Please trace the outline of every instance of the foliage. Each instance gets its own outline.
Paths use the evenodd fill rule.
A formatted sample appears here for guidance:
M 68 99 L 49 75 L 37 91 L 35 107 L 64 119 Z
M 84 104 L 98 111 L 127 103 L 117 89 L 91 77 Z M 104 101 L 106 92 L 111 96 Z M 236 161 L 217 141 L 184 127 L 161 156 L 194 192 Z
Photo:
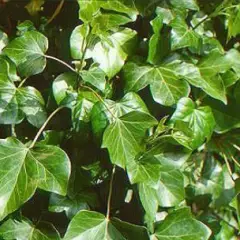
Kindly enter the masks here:
M 9 0 L 0 2 L 0 205 L 0 239 L 37 239 L 132 240 L 208 240 L 239 240 L 240 214 L 240 157 L 240 117 L 238 109 L 240 102 L 240 47 L 239 43 L 240 29 L 240 2 L 236 0 L 216 0 L 212 1 L 194 0 L 133 0 L 99 1 L 95 0 L 57 1 L 31 0 L 18 2 Z

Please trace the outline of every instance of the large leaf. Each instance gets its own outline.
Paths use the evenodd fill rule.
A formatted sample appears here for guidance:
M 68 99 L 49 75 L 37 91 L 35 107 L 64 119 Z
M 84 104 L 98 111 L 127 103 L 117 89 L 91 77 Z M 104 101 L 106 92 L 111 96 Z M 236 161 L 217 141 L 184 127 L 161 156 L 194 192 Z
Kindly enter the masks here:
M 125 87 L 125 91 L 138 91 L 150 84 L 150 87 L 154 100 L 159 103 L 166 106 L 170 106 L 176 103 L 180 98 L 188 96 L 189 92 L 190 92 L 190 88 L 188 84 L 184 79 L 183 81 L 179 75 L 178 77 L 177 67 L 179 66 L 179 62 L 175 62 L 163 64 L 157 67 L 150 66 L 148 65 L 144 66 L 140 66 L 134 62 L 130 62 L 125 65 L 124 70 Z
M 111 161 L 115 164 L 123 168 L 130 162 L 133 161 L 137 154 L 144 150 L 143 145 L 143 140 L 147 129 L 148 129 L 156 124 L 156 120 L 152 116 L 145 113 L 139 112 L 134 111 L 122 116 L 122 117 L 116 119 L 113 123 L 108 126 L 104 133 L 102 147 L 108 149 Z
M 64 239 L 65 240 L 81 239 L 88 240 L 119 240 L 132 239 L 136 238 L 140 240 L 145 240 L 149 239 L 145 228 L 123 222 L 117 219 L 108 219 L 103 215 L 99 213 L 95 212 L 86 211 L 82 210 L 71 221 Z
M 129 49 L 131 50 L 135 41 L 134 41 L 136 34 L 136 32 L 128 28 L 125 28 L 115 33 L 110 34 L 106 37 L 102 37 L 101 41 L 96 44 L 93 50 L 93 58 L 96 63 L 98 63 L 100 68 L 106 73 L 109 78 L 111 78 L 121 70 L 128 55 L 129 51 Z M 130 42 L 132 41 L 133 43 Z
M 183 240 L 208 240 L 211 234 L 211 230 L 202 223 L 196 220 L 192 217 L 190 209 L 186 208 L 182 208 L 171 213 L 166 217 L 166 219 L 157 226 L 155 234 L 158 240 L 167 240 L 165 239 L 172 240 L 180 239 Z
M 46 59 L 45 54 L 48 48 L 48 40 L 45 36 L 40 33 L 36 31 L 28 31 L 23 36 L 16 38 L 11 42 L 7 46 L 3 51 L 17 66 L 19 72 L 22 76 L 26 77 L 40 73 L 43 71 L 46 65 Z
M 0 173 L 0 182 L 1 186 L 0 193 L 1 204 L 0 213 L 0 219 L 2 219 L 10 213 L 16 210 L 24 203 L 32 197 L 37 187 L 38 187 L 44 190 L 53 192 L 64 195 L 66 194 L 67 186 L 70 173 L 70 162 L 65 152 L 59 148 L 54 146 L 42 145 L 37 146 L 32 149 L 28 148 L 19 141 L 12 138 L 0 140 L 0 168 L 2 169 Z
M 6 76 L 0 74 L 0 123 L 5 124 L 13 124 L 21 122 L 26 115 L 27 120 L 33 125 L 37 127 L 41 127 L 41 125 L 45 122 L 46 118 L 46 114 L 44 106 L 45 105 L 44 100 L 41 95 L 39 91 L 32 87 L 24 87 L 16 88 L 13 82 L 9 80 Z
M 202 107 L 196 107 L 194 102 L 189 98 L 183 98 L 177 103 L 177 108 L 171 119 L 171 121 L 174 125 L 180 121 L 186 123 L 186 126 L 192 131 L 193 137 L 192 142 L 189 143 L 189 146 L 194 149 L 195 148 L 199 146 L 204 142 L 206 138 L 208 139 L 210 138 L 215 126 L 215 120 L 210 107 L 206 106 Z M 177 129 L 181 131 L 181 128 Z M 185 131 L 182 128 L 183 132 Z
M 0 236 L 4 238 L 2 239 L 9 240 L 15 239 L 18 240 L 60 240 L 60 237 L 58 233 L 54 227 L 49 224 L 44 224 L 45 229 L 39 229 L 34 226 L 30 223 L 26 221 L 19 221 L 11 219 L 8 219 L 0 228 Z

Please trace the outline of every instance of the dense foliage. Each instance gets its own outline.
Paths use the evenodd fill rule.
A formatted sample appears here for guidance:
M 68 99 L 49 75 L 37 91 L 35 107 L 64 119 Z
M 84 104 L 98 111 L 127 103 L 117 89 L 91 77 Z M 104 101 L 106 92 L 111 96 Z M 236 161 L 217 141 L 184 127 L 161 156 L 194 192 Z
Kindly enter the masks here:
M 73 0 L 69 1 L 31 0 L 26 1 L 0 0 L 0 7 L 0 220 L 0 238 L 23 240 L 73 239 L 92 240 L 208 240 L 239 240 L 240 212 L 240 155 L 240 81 L 240 0 L 104 0 Z

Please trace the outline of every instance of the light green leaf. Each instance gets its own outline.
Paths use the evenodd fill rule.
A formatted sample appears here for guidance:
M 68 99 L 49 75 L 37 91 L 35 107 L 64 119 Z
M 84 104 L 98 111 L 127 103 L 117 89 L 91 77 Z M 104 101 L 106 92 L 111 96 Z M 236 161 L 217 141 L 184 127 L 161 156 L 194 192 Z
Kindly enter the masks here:
M 0 55 L 2 53 L 2 49 L 8 44 L 8 38 L 7 34 L 3 32 L 0 30 Z
M 115 120 L 113 116 L 118 117 L 120 117 L 124 115 L 133 111 L 138 111 L 143 112 L 149 114 L 149 112 L 145 104 L 141 98 L 140 96 L 135 93 L 130 92 L 125 95 L 121 100 L 117 101 L 113 101 L 109 99 L 105 99 L 104 104 L 101 102 L 97 102 L 99 103 L 95 104 L 91 113 L 91 121 L 93 129 L 93 132 L 97 135 L 101 134 L 102 132 L 107 126 L 110 121 L 111 124 Z M 108 111 L 111 110 L 112 114 Z
M 227 23 L 228 31 L 228 39 L 232 39 L 230 38 L 235 37 L 240 33 L 240 6 L 239 4 L 234 6 L 237 6 L 234 8 L 229 9 L 227 17 L 228 21 Z
M 179 121 L 186 123 L 186 126 L 192 131 L 193 137 L 192 141 L 193 142 L 189 143 L 193 150 L 194 149 L 200 146 L 205 140 L 206 139 L 210 139 L 211 135 L 213 132 L 215 125 L 215 120 L 210 107 L 206 106 L 200 107 L 196 107 L 194 102 L 189 98 L 183 98 L 177 103 L 177 108 L 171 119 L 171 123 L 175 124 Z
M 186 208 L 182 208 L 174 211 L 171 213 L 157 226 L 155 234 L 158 240 L 177 240 L 175 239 L 184 240 L 208 240 L 211 234 L 211 230 L 201 222 L 196 220 L 192 217 L 190 209 Z
M 172 28 L 171 37 L 171 42 L 172 50 L 180 49 L 183 48 L 187 47 L 191 47 L 197 50 L 199 50 L 201 42 L 200 36 L 186 24 L 185 20 L 181 17 L 176 17 L 170 24 Z
M 15 239 L 18 240 L 60 240 L 60 236 L 56 230 L 53 226 L 49 224 L 45 224 L 48 230 L 44 229 L 39 229 L 34 226 L 30 223 L 26 221 L 19 221 L 11 219 L 9 219 L 0 226 L 0 236 L 4 238 L 2 239 L 9 240 Z
M 133 239 L 135 238 L 141 240 L 148 240 L 149 238 L 145 228 L 141 227 L 131 224 L 123 222 L 117 219 L 107 219 L 104 215 L 97 212 L 92 212 L 83 210 L 78 213 L 71 221 L 64 239 L 65 240 L 81 239 L 88 240 L 120 240 Z
M 229 61 L 232 69 L 236 72 L 237 75 L 240 79 L 240 54 L 238 50 L 232 48 L 232 49 L 228 51 L 226 55 L 227 61 Z
M 132 20 L 133 21 L 135 21 L 137 16 L 138 12 L 135 7 L 134 1 L 130 0 L 118 0 L 114 1 L 110 0 L 103 1 L 95 0 L 87 0 L 89 1 L 83 0 L 78 0 L 79 6 L 80 6 L 79 17 L 82 21 L 86 22 L 90 22 L 96 15 L 100 10 L 100 8 L 104 8 L 103 9 L 117 12 L 128 15 Z
M 177 71 L 177 67 L 179 66 L 179 62 L 175 61 L 170 63 L 163 64 L 157 67 L 149 66 L 140 66 L 135 63 L 131 62 L 126 64 L 124 68 L 125 91 L 138 91 L 150 84 L 151 92 L 155 101 L 161 104 L 166 106 L 170 106 L 176 103 L 181 98 L 188 95 L 190 91 L 190 88 L 187 82 L 179 77 Z
M 80 74 L 84 82 L 88 83 L 95 87 L 101 91 L 103 92 L 105 89 L 106 81 L 105 77 L 105 73 L 99 67 L 93 66 L 91 68 L 86 71 L 86 70 L 81 71 Z
M 156 120 L 152 116 L 145 113 L 134 111 L 136 112 L 131 112 L 119 118 L 115 119 L 115 122 L 114 122 L 108 126 L 104 133 L 102 147 L 108 149 L 111 161 L 113 163 L 123 168 L 130 162 L 133 161 L 137 154 L 144 150 L 143 140 L 146 133 L 146 130 L 153 126 L 157 124 Z
M 3 51 L 16 65 L 20 74 L 25 77 L 26 77 L 40 73 L 43 71 L 46 65 L 46 61 L 45 54 L 48 48 L 48 40 L 45 36 L 40 33 L 36 31 L 28 31 L 23 36 L 16 38 L 8 44 L 6 48 Z
M 90 35 L 90 28 L 88 24 L 83 24 L 78 26 L 73 30 L 73 31 L 70 38 L 70 45 L 71 55 L 73 59 L 82 59 L 84 52 L 85 47 L 86 49 L 89 33 Z M 91 48 L 88 44 L 88 47 L 85 54 L 85 59 L 91 57 Z
M 16 88 L 13 82 L 3 75 L 0 74 L 0 124 L 11 124 L 20 123 L 24 119 L 25 115 L 27 119 L 33 126 L 40 127 L 45 122 L 46 118 L 46 112 L 44 106 L 45 105 L 44 100 L 41 95 L 39 91 L 32 87 L 24 87 Z
M 60 104 L 66 105 L 70 104 L 71 106 L 71 102 L 76 98 L 77 93 L 75 90 L 77 83 L 77 76 L 76 74 L 71 72 L 67 72 L 60 75 L 54 80 L 52 88 L 54 97 L 58 105 L 62 105 Z
M 196 0 L 170 0 L 170 2 L 174 7 L 178 9 L 181 8 L 179 9 L 184 9 L 199 10 L 198 4 L 197 4 Z
M 44 190 L 53 192 L 64 195 L 66 194 L 67 186 L 70 173 L 70 162 L 65 152 L 56 146 L 39 145 L 30 150 L 19 141 L 12 138 L 0 140 L 0 169 L 2 169 L 0 173 L 0 182 L 1 186 L 0 193 L 0 218 L 1 220 L 17 209 L 24 203 L 32 197 L 37 187 L 38 187 Z
M 124 28 L 119 31 L 112 34 L 110 34 L 106 37 L 102 37 L 101 41 L 96 44 L 93 51 L 93 60 L 97 63 L 98 63 L 100 68 L 106 73 L 109 78 L 111 78 L 119 72 L 123 66 L 129 52 L 129 48 L 131 50 L 134 45 L 135 41 L 136 32 L 135 31 L 128 28 Z

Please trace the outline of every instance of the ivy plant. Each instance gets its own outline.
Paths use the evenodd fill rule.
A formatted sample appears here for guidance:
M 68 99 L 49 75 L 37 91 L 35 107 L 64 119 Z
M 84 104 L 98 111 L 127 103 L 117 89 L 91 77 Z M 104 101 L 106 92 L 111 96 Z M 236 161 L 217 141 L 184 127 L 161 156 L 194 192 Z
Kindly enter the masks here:
M 49 1 L 43 0 L 13 1 L 0 1 L 0 185 L 0 239 L 72 240 L 77 239 L 94 240 L 237 240 L 240 236 L 240 116 L 239 112 L 240 96 L 240 0 L 216 0 L 212 1 L 194 0 L 112 0 L 100 1 L 95 0 Z

